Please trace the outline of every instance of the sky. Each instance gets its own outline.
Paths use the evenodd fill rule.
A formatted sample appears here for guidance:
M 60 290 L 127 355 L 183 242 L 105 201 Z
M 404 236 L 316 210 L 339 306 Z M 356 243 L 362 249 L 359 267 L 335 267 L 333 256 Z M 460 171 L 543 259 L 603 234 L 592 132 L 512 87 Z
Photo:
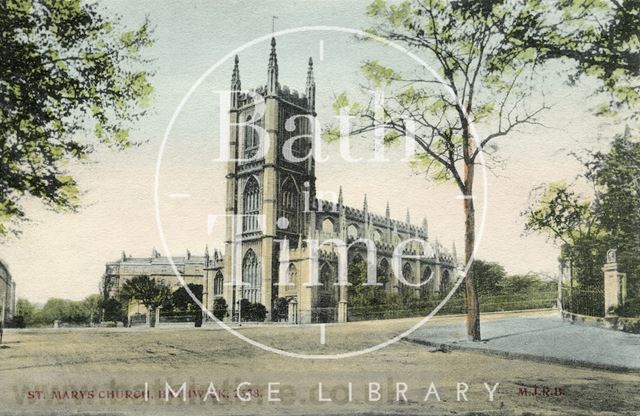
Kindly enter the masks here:
M 220 148 L 218 91 L 228 89 L 233 62 L 220 60 L 239 47 L 240 73 L 244 89 L 266 84 L 269 41 L 274 14 L 276 32 L 297 28 L 307 29 L 276 36 L 280 83 L 304 92 L 308 57 L 314 60 L 318 117 L 324 126 L 334 122 L 330 104 L 341 91 L 354 91 L 363 80 L 359 68 L 367 60 L 376 60 L 405 70 L 418 64 L 394 48 L 355 39 L 353 34 L 319 27 L 329 26 L 363 30 L 373 23 L 365 16 L 367 2 L 310 1 L 260 2 L 183 0 L 162 2 L 117 0 L 102 3 L 107 13 L 122 16 L 122 25 L 133 28 L 147 16 L 154 26 L 155 45 L 146 52 L 156 73 L 152 79 L 155 89 L 152 113 L 136 126 L 132 137 L 145 142 L 142 146 L 119 153 L 100 149 L 89 163 L 69 165 L 70 172 L 76 177 L 84 195 L 79 213 L 53 213 L 31 199 L 25 203 L 31 222 L 22 226 L 22 235 L 0 245 L 0 256 L 9 266 L 17 285 L 17 295 L 39 303 L 51 297 L 78 299 L 97 292 L 106 261 L 116 260 L 123 251 L 134 256 L 149 256 L 154 247 L 164 254 L 183 255 L 188 248 L 192 254 L 202 254 L 205 246 L 222 249 L 222 227 L 207 230 L 206 221 L 209 214 L 224 214 L 225 164 L 215 160 Z M 525 235 L 522 211 L 527 208 L 532 187 L 560 179 L 571 181 L 580 171 L 580 166 L 567 152 L 606 148 L 609 139 L 625 127 L 596 119 L 588 113 L 592 102 L 587 85 L 569 88 L 551 71 L 540 74 L 539 88 L 553 107 L 542 116 L 545 126 L 531 126 L 496 142 L 502 162 L 489 172 L 477 174 L 478 227 L 482 230 L 478 258 L 502 263 L 509 273 L 539 272 L 554 275 L 557 270 L 558 247 L 541 235 Z M 337 145 L 325 145 L 330 161 L 316 165 L 318 191 L 337 192 L 342 184 L 346 204 L 360 208 L 366 193 L 370 211 L 383 214 L 388 200 L 392 217 L 403 220 L 409 207 L 413 224 L 420 224 L 424 216 L 428 219 L 430 236 L 450 248 L 454 242 L 462 254 L 464 228 L 462 202 L 454 185 L 432 183 L 400 160 L 400 150 L 389 150 L 389 163 L 349 163 L 339 158 Z M 177 113 L 171 131 L 166 130 L 186 94 L 206 72 L 210 71 Z M 354 140 L 353 155 L 370 155 L 368 142 Z M 157 178 L 158 183 L 157 206 L 153 187 Z M 486 126 L 476 126 L 481 134 L 488 132 Z M 246 44 L 266 35 L 263 41 Z

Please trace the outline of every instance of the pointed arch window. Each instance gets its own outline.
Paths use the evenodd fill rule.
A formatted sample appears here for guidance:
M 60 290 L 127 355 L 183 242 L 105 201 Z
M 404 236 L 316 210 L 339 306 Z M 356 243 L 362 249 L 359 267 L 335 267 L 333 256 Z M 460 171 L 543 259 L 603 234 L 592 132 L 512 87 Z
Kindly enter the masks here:
M 449 290 L 450 282 L 450 274 L 448 270 L 445 270 L 442 275 L 440 285 L 440 292 L 446 292 Z
M 287 273 L 288 275 L 288 286 L 292 287 L 296 287 L 296 286 L 298 282 L 298 272 L 296 266 L 292 263 L 290 263 Z
M 425 266 L 425 267 L 422 274 L 421 285 L 421 292 L 425 295 L 429 294 L 431 291 L 432 286 L 432 282 L 430 281 L 433 275 L 433 272 L 430 266 Z
M 320 279 L 319 283 L 321 284 L 320 288 L 324 291 L 329 291 L 331 290 L 331 286 L 332 274 L 330 266 L 326 263 L 321 267 L 320 274 Z
M 218 271 L 214 279 L 214 296 L 218 296 L 223 294 L 223 289 L 224 279 L 222 273 Z
M 248 300 L 253 303 L 261 301 L 261 273 L 260 264 L 256 255 L 252 249 L 249 249 L 244 256 L 242 264 L 242 298 Z
M 252 176 L 247 181 L 244 188 L 243 197 L 243 207 L 244 211 L 243 222 L 243 231 L 257 231 L 259 225 L 258 216 L 260 213 L 260 190 L 258 182 L 256 178 Z
M 293 178 L 287 177 L 282 185 L 280 196 L 281 216 L 288 220 L 288 230 L 293 231 L 298 231 L 299 203 L 299 191 Z
M 256 128 L 257 120 L 253 120 L 251 114 L 248 114 L 243 122 L 245 123 L 244 130 L 244 157 L 248 159 L 252 157 L 257 153 L 259 145 L 259 140 L 258 133 Z

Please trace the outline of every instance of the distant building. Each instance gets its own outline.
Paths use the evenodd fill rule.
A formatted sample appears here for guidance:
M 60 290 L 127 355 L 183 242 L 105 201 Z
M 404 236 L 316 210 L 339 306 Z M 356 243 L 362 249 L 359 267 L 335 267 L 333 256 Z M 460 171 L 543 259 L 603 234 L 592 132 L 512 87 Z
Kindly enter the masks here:
M 15 312 L 16 301 L 15 294 L 15 283 L 13 280 L 6 263 L 0 260 L 0 313 L 4 318 L 4 322 L 7 323 L 13 319 Z
M 117 297 L 124 283 L 133 277 L 144 275 L 162 282 L 169 286 L 173 291 L 182 286 L 173 269 L 169 257 L 163 256 L 153 248 L 151 257 L 132 257 L 123 251 L 121 257 L 117 260 L 108 262 L 102 280 L 102 293 L 111 297 Z M 185 256 L 170 257 L 186 284 L 204 284 L 205 267 L 209 261 L 209 256 L 207 248 L 204 256 L 193 256 L 188 249 Z
M 102 278 L 101 289 L 104 296 L 117 298 L 124 283 L 135 276 L 147 276 L 163 283 L 170 287 L 173 292 L 183 286 L 173 268 L 171 262 L 172 261 L 180 275 L 184 280 L 185 284 L 194 284 L 205 285 L 205 269 L 216 264 L 215 258 L 223 257 L 216 250 L 213 257 L 209 256 L 208 248 L 205 248 L 205 256 L 193 256 L 188 249 L 186 255 L 173 257 L 162 256 L 157 250 L 153 249 L 151 257 L 132 257 L 123 251 L 121 257 L 117 260 L 108 262 L 105 267 L 105 272 Z M 131 303 L 129 307 L 128 315 L 147 314 L 146 308 L 139 303 Z M 206 304 L 206 292 L 204 300 Z

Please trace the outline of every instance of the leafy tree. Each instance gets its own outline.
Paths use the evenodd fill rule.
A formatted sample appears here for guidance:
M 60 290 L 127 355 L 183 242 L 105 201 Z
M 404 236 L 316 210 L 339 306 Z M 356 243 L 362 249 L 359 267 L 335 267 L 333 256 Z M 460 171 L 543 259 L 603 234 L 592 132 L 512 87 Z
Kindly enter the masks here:
M 526 275 L 510 275 L 504 278 L 500 283 L 500 289 L 504 294 L 513 295 L 531 294 L 535 292 L 545 292 L 554 291 L 557 287 L 555 282 L 551 281 L 544 281 L 540 276 L 533 274 L 528 274 Z
M 241 312 L 241 317 L 243 322 L 264 322 L 266 318 L 267 310 L 265 306 L 258 302 L 254 303 L 251 302 L 247 299 L 242 299 L 240 304 Z
M 212 313 L 217 319 L 222 320 L 226 317 L 228 316 L 228 306 L 226 300 L 223 298 L 219 297 L 214 299 L 213 309 Z
M 157 308 L 167 303 L 171 296 L 170 288 L 162 282 L 145 275 L 140 275 L 131 278 L 123 284 L 120 292 L 123 299 L 134 299 L 139 301 L 148 309 L 150 318 L 150 326 L 155 327 L 155 312 Z
M 196 303 L 195 301 L 187 291 L 184 287 L 179 287 L 171 296 L 171 303 L 173 307 L 179 310 L 186 311 L 191 311 L 195 310 L 200 311 L 200 307 Z M 203 293 L 203 285 L 190 283 L 187 286 L 198 300 L 202 303 Z
M 79 193 L 76 182 L 66 169 L 69 160 L 85 161 L 100 143 L 116 149 L 124 149 L 134 144 L 129 135 L 129 127 L 145 113 L 152 90 L 149 80 L 150 72 L 144 68 L 147 62 L 141 55 L 142 49 L 151 46 L 149 22 L 145 21 L 139 28 L 128 32 L 120 27 L 119 18 L 103 10 L 100 4 L 78 0 L 59 1 L 45 0 L 7 0 L 0 3 L 0 30 L 2 37 L 0 44 L 0 89 L 2 96 L 0 111 L 0 236 L 17 232 L 17 223 L 27 218 L 21 202 L 27 194 L 58 210 L 75 210 L 79 203 Z
M 438 181 L 452 181 L 464 197 L 465 242 L 465 263 L 471 263 L 475 245 L 475 221 L 474 186 L 475 170 L 483 155 L 490 157 L 495 150 L 493 143 L 496 139 L 509 135 L 514 129 L 538 123 L 539 114 L 548 108 L 544 102 L 538 105 L 523 105 L 532 94 L 536 71 L 536 50 L 514 40 L 520 30 L 527 29 L 527 21 L 535 10 L 535 2 L 458 1 L 450 2 L 439 0 L 407 1 L 389 4 L 383 0 L 375 0 L 367 11 L 378 23 L 369 32 L 386 39 L 402 43 L 437 63 L 440 80 L 419 68 L 411 73 L 386 66 L 376 61 L 367 61 L 361 69 L 368 82 L 366 96 L 373 89 L 384 93 L 384 102 L 377 97 L 364 102 L 350 102 L 345 93 L 340 95 L 334 104 L 335 110 L 356 117 L 356 124 L 350 133 L 354 135 L 370 132 L 380 132 L 381 125 L 387 133 L 375 136 L 378 143 L 392 144 L 406 137 L 414 140 L 420 150 L 412 165 Z M 479 307 L 473 268 L 466 275 L 467 331 L 472 340 L 480 340 Z M 329 140 L 340 137 L 345 129 L 333 128 L 326 133 Z M 482 123 L 486 133 L 483 137 L 473 130 L 472 123 Z M 509 45 L 510 57 L 505 59 L 501 49 Z
M 97 294 L 93 294 L 86 297 L 82 302 L 82 307 L 85 309 L 88 323 L 93 324 L 100 321 L 102 318 L 102 311 L 101 309 L 102 299 L 101 295 Z
M 30 302 L 26 299 L 20 297 L 16 302 L 16 311 L 14 315 L 23 317 L 24 322 L 26 326 L 30 326 L 34 325 L 36 317 L 36 307 Z
M 640 84 L 637 79 L 640 74 L 640 54 L 638 50 L 638 40 L 640 36 L 640 0 L 614 0 L 608 1 L 586 0 L 563 0 L 551 2 L 530 2 L 537 10 L 526 19 L 529 30 L 517 32 L 519 42 L 536 50 L 539 62 L 567 57 L 574 66 L 573 75 L 568 79 L 572 85 L 583 75 L 600 80 L 600 84 L 596 91 L 608 94 L 609 100 L 598 105 L 595 110 L 596 114 L 609 116 L 625 109 L 631 109 L 631 118 L 638 118 L 637 107 L 640 103 Z M 510 48 L 507 44 L 503 49 L 505 60 L 510 56 Z
M 569 261 L 572 275 L 580 286 L 592 288 L 602 288 L 602 269 L 607 249 L 616 247 L 619 253 L 618 258 L 622 269 L 628 273 L 630 284 L 634 288 L 640 275 L 640 186 L 638 182 L 640 175 L 640 144 L 634 142 L 627 131 L 627 134 L 614 137 L 609 152 L 596 152 L 581 160 L 586 168 L 581 178 L 587 182 L 594 193 L 588 197 L 581 195 L 573 189 L 576 185 L 569 185 L 564 182 L 558 182 L 547 185 L 533 198 L 530 206 L 524 213 L 527 217 L 526 229 L 544 233 L 563 245 L 563 257 Z
M 126 322 L 126 311 L 124 305 L 117 299 L 113 298 L 109 298 L 102 301 L 101 306 L 104 312 L 103 321 L 110 322 Z
M 39 319 L 43 324 L 48 325 L 52 324 L 56 320 L 63 322 L 70 316 L 69 301 L 63 299 L 55 298 L 49 298 L 45 304 L 39 312 Z
M 277 322 L 287 319 L 288 315 L 288 309 L 289 303 L 287 299 L 281 297 L 276 299 L 274 303 L 272 314 L 272 321 Z
M 347 276 L 348 281 L 352 285 L 347 287 L 348 298 L 350 307 L 356 308 L 367 307 L 376 307 L 381 305 L 384 300 L 384 291 L 383 286 L 374 286 L 366 285 L 367 279 L 367 264 L 362 258 L 358 256 L 348 263 Z
M 586 171 L 585 176 L 592 182 L 595 193 L 595 212 L 602 227 L 606 232 L 607 247 L 616 247 L 618 252 L 617 260 L 620 267 L 629 277 L 630 293 L 637 293 L 640 286 L 640 146 L 627 129 L 626 134 L 616 136 L 613 141 L 608 152 L 595 152 L 590 159 L 585 161 Z
M 473 266 L 476 279 L 477 289 L 479 295 L 495 295 L 499 293 L 500 289 L 500 285 L 507 276 L 504 267 L 498 263 L 479 260 L 475 260 Z
M 526 230 L 546 233 L 550 238 L 564 245 L 564 255 L 569 262 L 572 273 L 572 278 L 577 275 L 579 284 L 591 286 L 596 286 L 600 284 L 602 259 L 607 248 L 605 237 L 605 232 L 600 222 L 592 200 L 578 193 L 564 181 L 560 181 L 538 188 L 532 196 L 532 201 L 524 214 L 527 218 L 525 226 Z

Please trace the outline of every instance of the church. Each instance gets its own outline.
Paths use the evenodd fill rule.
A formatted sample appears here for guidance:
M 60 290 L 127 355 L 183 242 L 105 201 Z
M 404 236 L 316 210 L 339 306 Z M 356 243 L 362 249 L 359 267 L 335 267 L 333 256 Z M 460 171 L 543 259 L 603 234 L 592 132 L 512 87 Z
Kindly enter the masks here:
M 345 207 L 341 188 L 336 201 L 327 201 L 316 197 L 315 163 L 313 157 L 303 158 L 312 151 L 316 89 L 312 61 L 309 57 L 305 91 L 301 93 L 279 83 L 276 40 L 272 38 L 267 71 L 266 83 L 252 90 L 242 90 L 239 59 L 236 55 L 231 80 L 229 150 L 231 158 L 227 166 L 225 207 L 227 218 L 224 253 L 216 250 L 206 263 L 204 273 L 203 303 L 211 311 L 217 298 L 225 298 L 230 319 L 239 319 L 241 300 L 262 304 L 270 314 L 276 304 L 287 303 L 286 320 L 292 323 L 343 322 L 349 321 L 349 303 L 347 286 L 338 283 L 340 268 L 356 263 L 371 264 L 374 258 L 376 279 L 387 293 L 414 291 L 420 297 L 437 295 L 447 291 L 455 279 L 458 264 L 454 247 L 451 252 L 430 239 L 426 218 L 420 226 L 412 224 L 408 209 L 405 222 L 391 218 L 389 205 L 383 215 L 370 212 L 365 194 L 362 208 Z M 392 268 L 394 249 L 404 241 L 399 268 Z M 271 144 L 263 149 L 259 132 L 264 132 Z M 426 240 L 432 248 L 428 253 L 414 239 Z M 341 241 L 348 247 L 345 259 L 338 247 Z M 400 270 L 401 279 L 392 270 Z M 407 286 L 402 281 L 414 283 Z M 285 282 L 278 282 L 283 275 Z

